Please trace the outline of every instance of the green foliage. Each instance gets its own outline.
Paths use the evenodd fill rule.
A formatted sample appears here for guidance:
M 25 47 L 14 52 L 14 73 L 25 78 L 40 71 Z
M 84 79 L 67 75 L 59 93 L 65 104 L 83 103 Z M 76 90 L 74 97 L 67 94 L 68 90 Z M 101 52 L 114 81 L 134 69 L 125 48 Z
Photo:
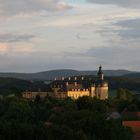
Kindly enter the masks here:
M 75 101 L 74 101 L 69 98 L 65 100 L 58 100 L 51 98 L 47 98 L 43 100 L 30 101 L 17 97 L 6 97 L 4 98 L 0 98 L 0 140 L 26 140 L 24 139 L 32 140 L 107 140 L 131 140 L 132 136 L 131 130 L 124 128 L 121 124 L 121 120 L 106 120 L 106 113 L 109 105 L 113 104 L 112 101 L 102 101 L 94 98 L 88 97 L 82 97 Z M 130 108 L 134 108 L 133 103 Z M 134 102 L 138 104 L 137 100 Z
M 19 88 L 15 86 L 14 86 L 10 88 L 10 93 L 15 95 L 19 97 L 22 97 L 22 90 Z
M 110 88 L 111 89 L 115 89 L 122 88 L 132 90 L 140 91 L 140 77 L 135 77 L 131 76 L 133 77 L 125 76 L 117 76 L 115 77 L 106 77 L 107 82 L 108 81 Z
M 79 110 L 84 109 L 91 110 L 96 112 L 105 113 L 107 110 L 106 106 L 104 101 L 94 98 L 92 98 L 88 96 L 83 96 L 85 97 L 80 97 L 77 101 L 77 106 Z
M 120 112 L 127 111 L 127 110 L 129 103 L 128 101 L 124 100 L 119 100 L 117 104 L 117 108 L 118 112 Z
M 45 85 L 44 81 L 34 81 L 24 80 L 12 78 L 1 78 L 0 76 L 0 95 L 6 96 L 12 94 L 16 95 L 17 96 L 21 97 L 21 93 L 26 90 L 36 90 L 36 92 L 39 88 L 44 89 L 45 86 L 46 88 L 46 83 Z
M 33 140 L 35 139 L 40 140 L 45 140 L 47 137 L 47 132 L 45 128 L 39 125 L 36 125 L 24 122 L 25 123 L 18 123 L 15 121 L 0 121 L 0 139 L 3 140 L 26 140 L 24 139 Z
M 83 139 L 92 140 L 131 140 L 132 136 L 131 134 L 131 130 L 129 131 L 124 128 L 121 124 L 121 121 L 117 120 L 119 121 L 112 120 L 108 121 L 104 118 L 104 116 L 99 113 L 86 110 L 82 110 L 78 111 L 74 111 L 69 113 L 64 113 L 58 116 L 56 116 L 50 120 L 54 124 L 56 124 L 50 130 L 50 135 L 58 137 L 56 136 L 58 135 L 60 131 L 61 136 L 66 135 L 70 136 L 66 139 L 70 140 L 73 139 L 79 140 L 74 137 L 79 131 L 83 133 L 82 134 Z M 58 132 L 56 132 L 56 127 Z M 64 129 L 65 127 L 65 131 Z
M 117 90 L 117 94 L 116 98 L 119 99 L 131 101 L 133 100 L 133 93 L 130 91 L 129 90 L 120 88 L 120 89 Z
M 128 107 L 128 111 L 131 112 L 138 112 L 139 111 L 137 105 L 135 104 L 130 104 Z

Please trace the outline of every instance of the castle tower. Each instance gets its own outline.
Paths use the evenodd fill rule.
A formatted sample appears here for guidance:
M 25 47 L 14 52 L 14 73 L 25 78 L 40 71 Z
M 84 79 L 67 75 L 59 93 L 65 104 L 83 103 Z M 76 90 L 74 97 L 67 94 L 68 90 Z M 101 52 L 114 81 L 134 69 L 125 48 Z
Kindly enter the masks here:
M 96 82 L 96 91 L 95 89 L 96 96 L 97 98 L 103 100 L 108 99 L 108 84 L 104 79 L 104 75 L 102 70 L 102 66 L 100 65 L 98 73 L 98 80 Z
M 102 66 L 100 65 L 98 73 L 98 80 L 104 80 L 104 75 L 102 70 Z

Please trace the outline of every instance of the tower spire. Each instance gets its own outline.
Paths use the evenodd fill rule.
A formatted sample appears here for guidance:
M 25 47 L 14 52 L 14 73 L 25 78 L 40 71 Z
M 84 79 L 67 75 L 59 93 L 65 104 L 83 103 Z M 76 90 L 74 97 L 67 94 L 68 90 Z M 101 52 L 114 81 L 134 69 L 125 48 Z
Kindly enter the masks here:
M 104 75 L 102 70 L 102 66 L 100 64 L 98 74 L 98 80 L 104 80 Z

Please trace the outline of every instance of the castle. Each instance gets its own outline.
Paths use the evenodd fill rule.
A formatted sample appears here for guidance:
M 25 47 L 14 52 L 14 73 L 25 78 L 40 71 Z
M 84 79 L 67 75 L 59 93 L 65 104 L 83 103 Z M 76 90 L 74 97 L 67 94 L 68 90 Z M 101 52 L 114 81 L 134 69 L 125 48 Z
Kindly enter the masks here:
M 70 97 L 75 100 L 79 98 L 80 97 L 84 96 L 88 96 L 95 97 L 99 99 L 104 100 L 108 98 L 108 84 L 104 79 L 104 75 L 102 70 L 102 66 L 99 67 L 99 68 L 97 80 L 96 79 L 95 83 L 93 79 L 87 79 L 83 77 L 71 77 L 64 79 L 63 77 L 61 80 L 57 80 L 55 79 L 54 81 L 47 85 L 47 87 L 46 91 L 43 92 L 39 90 L 40 91 L 27 91 L 22 93 L 23 98 L 30 99 L 34 99 L 38 96 L 40 96 L 40 98 L 44 98 L 49 96 L 55 98 L 60 99 L 64 99 L 68 97 Z

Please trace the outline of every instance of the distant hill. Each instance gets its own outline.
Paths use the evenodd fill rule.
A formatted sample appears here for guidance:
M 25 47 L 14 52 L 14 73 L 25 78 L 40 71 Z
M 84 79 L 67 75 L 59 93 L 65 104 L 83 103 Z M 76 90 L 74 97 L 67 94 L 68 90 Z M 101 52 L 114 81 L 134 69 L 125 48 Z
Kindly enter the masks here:
M 127 77 L 131 77 L 136 78 L 140 78 L 140 73 L 130 73 L 123 76 Z
M 65 70 L 54 70 L 42 72 L 36 73 L 0 73 L 0 77 L 13 78 L 15 78 L 27 80 L 53 80 L 56 76 L 57 78 L 64 77 L 74 76 L 87 75 L 97 75 L 97 71 L 80 71 L 68 69 L 63 69 Z M 121 76 L 135 73 L 137 72 L 133 72 L 125 70 L 104 70 L 105 75 L 108 76 Z
M 46 77 L 45 76 L 44 80 L 26 80 L 14 78 L 0 78 L 0 95 L 6 95 L 14 93 L 19 94 L 17 93 L 21 93 L 21 91 L 31 90 L 32 91 L 38 91 L 40 89 L 42 91 L 46 91 L 48 86 L 46 85 L 50 83 L 49 79 L 47 82 Z M 109 90 L 115 90 L 119 88 L 125 88 L 134 91 L 138 91 L 136 92 L 140 93 L 140 76 L 139 78 L 140 74 L 134 74 L 134 77 L 133 74 L 128 74 L 128 77 L 127 75 L 119 76 L 107 76 L 104 78 L 108 81 L 109 85 Z M 97 76 L 91 75 L 85 76 L 86 79 L 94 79 L 96 82 Z M 34 76 L 32 77 L 26 77 L 27 78 L 34 78 Z M 81 79 L 81 76 L 78 76 L 79 79 Z M 39 77 L 35 77 L 41 79 L 39 74 Z M 68 73 L 71 75 L 74 73 Z M 45 74 L 41 73 L 43 77 L 43 75 Z M 25 77 L 21 77 L 21 78 L 25 78 Z M 21 74 L 17 75 L 20 76 L 20 75 Z M 24 76 L 24 74 L 21 75 Z M 74 74 L 75 76 L 75 71 Z M 27 74 L 25 75 L 27 76 Z M 30 74 L 28 75 L 30 76 Z
M 47 86 L 45 82 L 43 81 L 37 81 L 25 80 L 13 78 L 0 78 L 0 95 L 6 95 L 14 93 L 12 94 L 18 94 L 22 92 L 22 91 L 31 90 L 38 91 L 40 89 L 44 91 L 46 90 Z

